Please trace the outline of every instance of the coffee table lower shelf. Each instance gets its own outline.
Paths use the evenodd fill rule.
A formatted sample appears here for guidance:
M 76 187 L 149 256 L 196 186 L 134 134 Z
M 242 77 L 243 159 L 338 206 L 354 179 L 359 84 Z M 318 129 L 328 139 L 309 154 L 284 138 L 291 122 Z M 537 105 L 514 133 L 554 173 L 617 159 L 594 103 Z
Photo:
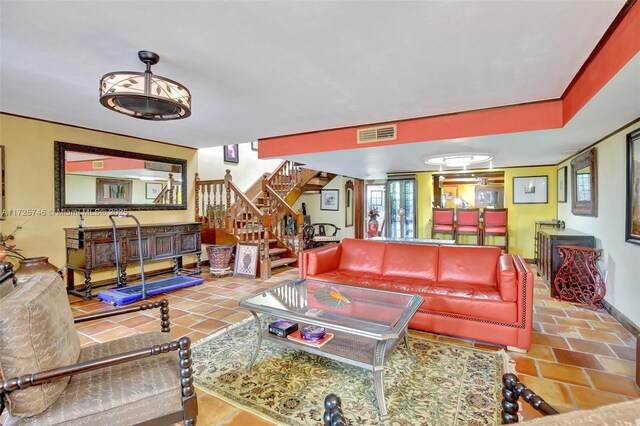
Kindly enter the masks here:
M 389 418 L 384 397 L 383 377 L 385 361 L 395 349 L 403 337 L 406 350 L 412 361 L 416 363 L 416 359 L 409 346 L 406 328 L 401 338 L 383 340 L 379 340 L 351 333 L 337 331 L 327 328 L 327 332 L 334 334 L 333 338 L 321 347 L 318 348 L 274 335 L 264 329 L 256 312 L 251 311 L 255 318 L 257 329 L 257 341 L 255 349 L 250 361 L 246 368 L 247 371 L 251 369 L 257 359 L 263 340 L 268 340 L 289 347 L 365 369 L 371 370 L 374 374 L 375 392 L 381 420 L 385 421 Z M 301 322 L 300 326 L 305 325 Z

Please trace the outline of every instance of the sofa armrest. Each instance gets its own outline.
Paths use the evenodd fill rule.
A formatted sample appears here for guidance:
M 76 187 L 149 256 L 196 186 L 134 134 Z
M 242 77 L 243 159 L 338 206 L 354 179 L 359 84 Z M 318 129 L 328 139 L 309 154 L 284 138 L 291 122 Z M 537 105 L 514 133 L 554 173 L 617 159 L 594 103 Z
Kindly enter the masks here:
M 333 244 L 306 251 L 300 253 L 300 277 L 305 277 L 309 275 L 313 276 L 336 269 L 337 269 L 340 261 L 342 244 Z
M 496 273 L 498 286 L 501 297 L 505 301 L 513 302 L 517 300 L 518 294 L 517 275 L 512 256 L 508 254 L 504 254 L 499 257 L 497 265 L 497 269 Z

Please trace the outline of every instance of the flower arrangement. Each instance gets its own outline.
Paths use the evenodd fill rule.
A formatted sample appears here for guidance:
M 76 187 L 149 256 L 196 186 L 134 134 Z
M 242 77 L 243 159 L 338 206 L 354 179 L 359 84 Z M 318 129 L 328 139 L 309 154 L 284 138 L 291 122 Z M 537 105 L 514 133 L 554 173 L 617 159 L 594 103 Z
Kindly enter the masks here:
M 368 215 L 370 220 L 374 220 L 378 218 L 380 214 L 379 211 L 378 207 L 373 207 L 369 210 Z
M 16 248 L 16 245 L 12 244 L 9 244 L 9 242 L 15 240 L 15 234 L 18 230 L 22 229 L 22 225 L 18 225 L 12 233 L 8 234 L 4 234 L 0 233 L 0 257 L 2 257 L 2 261 L 7 256 L 22 260 L 27 258 L 19 252 L 22 250 Z M 4 254 L 5 256 L 1 255 Z

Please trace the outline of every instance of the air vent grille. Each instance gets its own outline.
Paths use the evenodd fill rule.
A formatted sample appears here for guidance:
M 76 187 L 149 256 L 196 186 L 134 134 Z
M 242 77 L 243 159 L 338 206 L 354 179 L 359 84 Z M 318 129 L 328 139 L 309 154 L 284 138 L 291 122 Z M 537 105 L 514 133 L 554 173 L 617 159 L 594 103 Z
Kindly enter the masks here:
M 358 144 L 394 140 L 396 139 L 396 125 L 386 125 L 388 126 L 383 126 L 366 128 L 358 130 L 357 142 Z

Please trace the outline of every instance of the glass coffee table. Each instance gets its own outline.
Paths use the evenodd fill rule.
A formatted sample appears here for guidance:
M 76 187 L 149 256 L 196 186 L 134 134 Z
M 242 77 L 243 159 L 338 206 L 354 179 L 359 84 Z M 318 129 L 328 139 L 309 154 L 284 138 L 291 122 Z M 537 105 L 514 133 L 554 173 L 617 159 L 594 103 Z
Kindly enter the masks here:
M 287 346 L 363 368 L 370 369 L 374 372 L 375 392 L 381 420 L 389 419 L 384 398 L 383 377 L 385 361 L 403 338 L 407 353 L 415 363 L 415 357 L 411 351 L 407 338 L 408 323 L 419 308 L 423 300 L 422 296 L 343 285 L 320 281 L 301 279 L 287 284 L 283 284 L 240 301 L 240 306 L 251 311 L 255 319 L 257 330 L 257 345 L 246 370 L 251 369 L 258 355 L 263 338 Z M 268 333 L 267 329 L 262 325 L 258 313 L 268 314 L 297 323 L 301 327 L 308 324 L 324 327 L 328 333 L 334 334 L 333 338 L 318 348 Z

